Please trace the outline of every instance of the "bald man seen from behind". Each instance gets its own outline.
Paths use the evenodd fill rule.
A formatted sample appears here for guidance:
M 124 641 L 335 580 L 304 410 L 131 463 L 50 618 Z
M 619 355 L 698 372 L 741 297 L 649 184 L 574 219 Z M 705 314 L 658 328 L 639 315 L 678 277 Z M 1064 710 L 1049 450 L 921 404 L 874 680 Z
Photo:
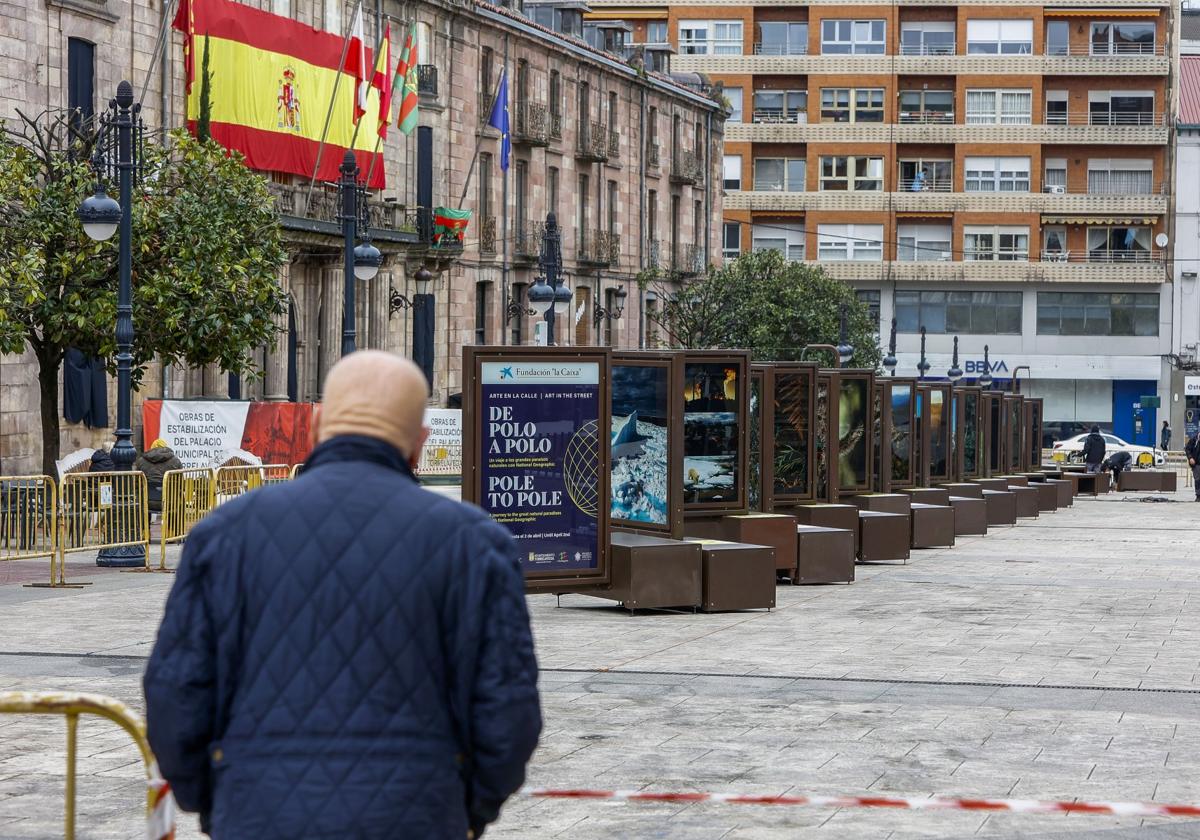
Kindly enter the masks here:
M 200 813 L 202 830 L 219 840 L 242 838 L 408 838 L 461 840 L 479 836 L 521 784 L 541 728 L 535 659 L 515 541 L 478 509 L 420 489 L 412 473 L 428 431 L 421 426 L 429 387 L 413 363 L 392 354 L 360 350 L 331 369 L 316 422 L 315 447 L 296 481 L 256 490 L 217 508 L 190 533 L 144 680 L 150 744 L 181 808 Z

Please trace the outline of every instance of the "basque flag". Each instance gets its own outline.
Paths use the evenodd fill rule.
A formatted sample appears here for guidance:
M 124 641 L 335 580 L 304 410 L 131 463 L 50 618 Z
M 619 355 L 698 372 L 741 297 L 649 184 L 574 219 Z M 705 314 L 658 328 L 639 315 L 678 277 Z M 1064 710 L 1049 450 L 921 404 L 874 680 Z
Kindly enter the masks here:
M 509 111 L 508 98 L 507 68 L 502 71 L 497 93 L 488 122 L 489 126 L 496 128 L 501 134 L 501 152 L 500 167 L 502 171 L 508 170 L 511 148 Z

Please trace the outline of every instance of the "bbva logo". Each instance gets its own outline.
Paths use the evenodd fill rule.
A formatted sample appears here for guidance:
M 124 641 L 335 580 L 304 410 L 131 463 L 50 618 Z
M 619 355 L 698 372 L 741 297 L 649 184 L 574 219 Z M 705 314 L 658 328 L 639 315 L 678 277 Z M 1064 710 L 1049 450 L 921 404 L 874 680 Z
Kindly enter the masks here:
M 987 368 L 987 364 L 982 360 L 966 360 L 964 366 L 964 374 L 982 374 Z M 1008 372 L 1007 364 L 1002 360 L 990 362 L 990 369 L 991 373 Z

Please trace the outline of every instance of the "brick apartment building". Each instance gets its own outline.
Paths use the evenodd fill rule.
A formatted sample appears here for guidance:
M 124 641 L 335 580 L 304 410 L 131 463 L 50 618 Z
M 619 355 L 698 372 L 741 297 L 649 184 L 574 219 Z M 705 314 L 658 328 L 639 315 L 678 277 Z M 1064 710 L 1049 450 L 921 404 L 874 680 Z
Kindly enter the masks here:
M 934 375 L 949 368 L 952 337 L 959 334 L 969 380 L 981 366 L 985 343 L 998 381 L 1027 364 L 1025 392 L 1045 397 L 1047 421 L 1098 423 L 1127 438 L 1149 443 L 1157 423 L 1152 409 L 1134 417 L 1140 395 L 1170 397 L 1168 370 L 1159 355 L 1169 352 L 1172 303 L 1169 262 L 1172 197 L 1170 117 L 1176 97 L 1177 16 L 1168 0 L 1072 1 L 1035 5 L 987 0 L 959 3 L 905 0 L 890 5 L 846 0 L 674 3 L 645 0 L 594 0 L 591 17 L 623 27 L 632 42 L 670 42 L 673 70 L 701 72 L 720 85 L 733 113 L 725 126 L 723 251 L 727 257 L 749 249 L 775 248 L 791 259 L 814 261 L 852 285 L 879 310 L 882 342 L 887 342 L 891 318 L 897 318 L 900 374 L 915 374 L 921 325 L 926 327 Z
M 366 2 L 368 40 L 378 38 L 376 10 L 393 19 L 393 57 L 409 21 L 418 22 L 421 133 L 390 132 L 384 148 L 388 187 L 370 199 L 374 241 L 387 258 L 382 269 L 357 295 L 358 345 L 413 354 L 431 375 L 434 405 L 453 403 L 460 390 L 461 347 L 473 343 L 532 343 L 535 335 L 523 295 L 535 276 L 540 224 L 553 209 L 562 228 L 565 275 L 576 296 L 566 342 L 636 347 L 654 338 L 643 317 L 654 296 L 640 291 L 634 279 L 645 269 L 660 267 L 677 283 L 702 270 L 718 247 L 722 212 L 720 182 L 723 108 L 698 85 L 680 84 L 648 67 L 643 56 L 619 56 L 588 45 L 578 4 L 530 6 L 522 12 L 473 0 L 407 2 Z M 168 31 L 166 61 L 154 61 L 154 47 L 177 4 L 160 0 L 34 0 L 0 3 L 0 119 L 52 109 L 103 107 L 124 77 L 140 92 L 148 130 L 184 123 L 182 34 Z M 265 377 L 241 387 L 243 398 L 306 401 L 319 399 L 324 374 L 339 356 L 342 288 L 341 248 L 334 191 L 319 186 L 309 198 L 306 179 L 270 172 L 291 259 L 279 276 L 292 301 L 275 343 L 256 354 Z M 32 354 L 0 357 L 0 474 L 37 471 L 41 446 L 36 369 Z M 432 203 L 475 211 L 461 252 L 437 253 L 414 230 L 420 168 L 431 159 Z M 141 397 L 227 397 L 232 383 L 222 370 L 152 370 L 134 399 L 135 443 L 140 446 L 139 407 Z M 246 0 L 246 4 L 332 32 L 344 33 L 355 5 L 347 0 Z M 510 79 L 512 157 L 507 173 L 500 171 L 500 134 L 484 124 L 503 67 Z M 62 452 L 111 441 L 111 431 L 62 422 Z M 422 265 L 435 273 L 430 289 L 417 289 L 413 276 Z

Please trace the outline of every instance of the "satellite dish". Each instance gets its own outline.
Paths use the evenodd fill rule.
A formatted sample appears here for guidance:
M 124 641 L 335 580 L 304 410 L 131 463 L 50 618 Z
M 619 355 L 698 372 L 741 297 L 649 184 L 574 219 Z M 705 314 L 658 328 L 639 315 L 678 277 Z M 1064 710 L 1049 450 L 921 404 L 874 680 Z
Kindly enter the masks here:
M 1157 247 L 1161 248 L 1165 248 L 1169 241 L 1167 234 L 1160 232 L 1155 238 L 1155 243 Z

